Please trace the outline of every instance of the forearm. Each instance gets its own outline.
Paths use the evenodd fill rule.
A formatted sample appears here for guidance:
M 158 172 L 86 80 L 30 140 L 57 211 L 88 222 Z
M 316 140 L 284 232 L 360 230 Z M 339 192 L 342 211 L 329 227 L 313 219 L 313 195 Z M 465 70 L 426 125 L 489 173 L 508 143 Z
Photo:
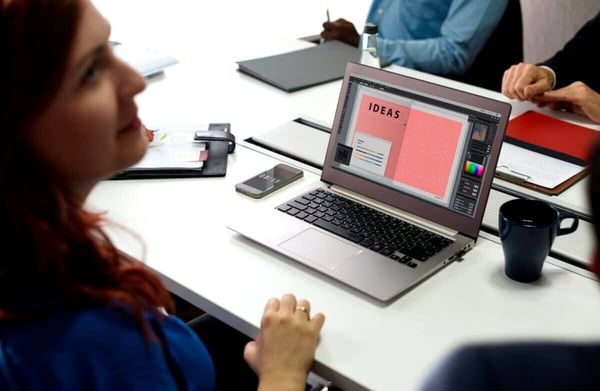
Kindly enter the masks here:
M 306 391 L 306 386 L 307 378 L 306 374 L 293 375 L 289 373 L 277 374 L 269 376 L 261 376 L 259 382 L 258 391 Z
M 396 21 L 390 16 L 380 20 L 374 15 L 370 16 L 374 23 L 384 23 L 380 28 L 380 55 L 396 64 L 440 75 L 457 76 L 464 74 L 471 65 L 502 17 L 506 4 L 506 0 L 497 1 L 487 0 L 480 0 L 476 2 L 464 0 L 455 0 L 452 4 L 438 31 L 428 29 L 426 21 L 414 20 L 422 18 L 421 14 L 407 15 L 400 15 Z M 398 23 L 407 24 L 405 28 L 398 27 Z M 396 12 L 407 12 L 407 9 L 400 9 Z M 425 38 L 413 38 L 420 35 Z

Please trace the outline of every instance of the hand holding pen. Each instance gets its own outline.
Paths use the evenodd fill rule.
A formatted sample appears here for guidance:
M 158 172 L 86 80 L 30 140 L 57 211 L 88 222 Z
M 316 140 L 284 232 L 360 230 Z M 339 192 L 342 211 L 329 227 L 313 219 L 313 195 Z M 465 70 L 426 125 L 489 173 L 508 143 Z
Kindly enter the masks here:
M 321 42 L 326 42 L 332 40 L 338 40 L 349 44 L 358 48 L 360 36 L 355 27 L 352 23 L 342 18 L 332 21 L 330 20 L 329 9 L 326 10 L 327 21 L 323 23 L 323 30 L 320 34 L 321 38 Z

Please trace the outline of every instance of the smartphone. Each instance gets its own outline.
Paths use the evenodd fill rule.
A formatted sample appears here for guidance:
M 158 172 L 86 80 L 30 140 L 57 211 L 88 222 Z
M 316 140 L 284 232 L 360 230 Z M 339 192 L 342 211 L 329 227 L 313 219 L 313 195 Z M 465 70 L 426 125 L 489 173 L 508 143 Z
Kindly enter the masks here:
M 276 166 L 250 178 L 243 182 L 236 184 L 235 188 L 239 192 L 254 198 L 261 198 L 265 196 L 303 176 L 303 171 L 294 167 L 284 164 L 277 164 Z

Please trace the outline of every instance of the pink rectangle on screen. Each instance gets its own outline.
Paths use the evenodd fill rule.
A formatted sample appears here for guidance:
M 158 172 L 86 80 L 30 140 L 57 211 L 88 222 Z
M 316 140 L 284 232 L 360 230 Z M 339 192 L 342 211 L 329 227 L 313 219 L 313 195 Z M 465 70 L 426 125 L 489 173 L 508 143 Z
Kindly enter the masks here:
M 444 197 L 452 168 L 463 123 L 418 110 L 412 109 L 409 114 L 406 126 L 405 136 L 402 142 L 401 149 L 394 177 L 398 181 L 440 197 Z
M 361 100 L 356 126 L 356 131 L 368 134 L 391 142 L 391 147 L 384 176 L 443 198 L 446 190 L 462 128 L 463 123 L 364 94 Z

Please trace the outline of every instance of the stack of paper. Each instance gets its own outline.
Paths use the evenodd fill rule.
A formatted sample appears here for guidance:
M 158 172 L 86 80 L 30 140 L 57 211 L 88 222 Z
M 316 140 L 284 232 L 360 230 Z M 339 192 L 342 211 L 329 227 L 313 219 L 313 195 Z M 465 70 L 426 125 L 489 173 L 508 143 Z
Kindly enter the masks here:
M 157 169 L 176 168 L 185 169 L 189 168 L 196 169 L 201 169 L 208 156 L 207 143 L 195 141 L 193 131 L 162 131 L 160 130 L 155 132 L 153 141 L 150 142 L 146 153 L 142 160 L 132 167 L 134 169 Z
M 111 42 L 115 55 L 138 71 L 141 74 L 146 77 L 154 75 L 162 71 L 167 67 L 172 65 L 178 63 L 178 60 L 172 57 L 151 49 L 147 48 L 138 47 L 113 41 Z
M 527 111 L 509 122 L 496 170 L 496 176 L 534 189 L 549 194 L 558 194 L 583 177 L 588 171 L 591 148 L 600 137 L 600 132 L 590 128 L 572 123 L 534 111 Z

